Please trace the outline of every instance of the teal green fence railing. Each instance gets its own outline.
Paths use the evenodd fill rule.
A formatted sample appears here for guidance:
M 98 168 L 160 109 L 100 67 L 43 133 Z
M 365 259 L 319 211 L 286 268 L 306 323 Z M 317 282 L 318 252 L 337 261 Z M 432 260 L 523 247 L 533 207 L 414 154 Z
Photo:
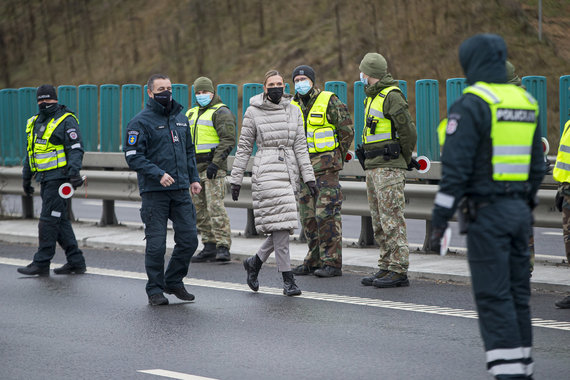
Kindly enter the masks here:
M 564 126 L 569 119 L 570 121 L 570 75 L 566 75 L 559 78 L 559 90 L 560 122 L 560 137 L 564 130 Z
M 99 150 L 103 152 L 114 152 L 119 150 L 122 143 L 120 129 L 120 86 L 112 84 L 101 85 L 100 92 L 100 132 L 101 142 Z
M 418 156 L 423 155 L 427 157 L 431 160 L 439 160 L 440 156 L 440 150 L 437 135 L 437 128 L 439 121 L 439 85 L 437 80 L 425 79 L 416 82 L 416 105 L 417 141 L 417 150 Z
M 533 95 L 538 102 L 539 106 L 539 117 L 541 128 L 541 135 L 546 138 L 547 134 L 547 82 L 545 77 L 541 76 L 526 76 L 522 78 L 522 83 L 526 88 L 529 93 Z
M 121 85 L 109 84 L 99 86 L 86 84 L 78 86 L 63 85 L 58 87 L 58 101 L 77 113 L 85 149 L 89 151 L 115 152 L 120 151 L 126 126 L 131 119 L 141 110 L 148 99 L 146 85 L 130 84 Z M 35 87 L 25 87 L 17 89 L 0 89 L 0 164 L 8 166 L 19 165 L 25 156 L 26 137 L 25 132 L 26 121 L 38 112 Z M 439 160 L 439 150 L 436 131 L 439 120 L 439 86 L 436 80 L 424 80 L 415 82 L 416 114 L 411 116 L 416 122 L 418 135 L 417 150 L 419 155 L 425 155 L 434 160 Z M 217 93 L 234 114 L 239 125 L 242 118 L 250 103 L 250 98 L 262 92 L 264 87 L 258 83 L 245 83 L 242 88 L 240 113 L 239 87 L 234 84 L 221 84 L 217 86 Z M 522 83 L 537 100 L 540 108 L 541 133 L 546 137 L 547 125 L 547 105 L 546 78 L 541 76 L 527 76 L 522 79 Z M 361 143 L 362 131 L 364 124 L 364 86 L 359 80 L 352 85 L 353 97 L 353 116 L 355 132 L 354 145 Z M 564 125 L 570 118 L 570 74 L 559 78 L 559 118 L 560 132 L 562 134 Z M 196 104 L 194 92 L 190 85 L 183 84 L 173 84 L 173 96 L 186 110 Z M 447 108 L 461 95 L 466 83 L 464 78 L 451 78 L 446 81 L 445 93 Z M 327 81 L 324 89 L 334 92 L 345 104 L 349 96 L 347 84 L 341 81 Z M 407 81 L 399 80 L 398 85 L 407 99 L 408 95 Z M 290 92 L 291 88 L 287 85 L 285 91 Z
M 97 106 L 99 101 L 98 96 L 98 90 L 96 85 L 80 85 L 78 88 L 78 111 L 77 115 L 80 123 L 80 129 L 82 136 L 82 140 L 85 150 L 92 151 L 97 151 L 99 139 Z

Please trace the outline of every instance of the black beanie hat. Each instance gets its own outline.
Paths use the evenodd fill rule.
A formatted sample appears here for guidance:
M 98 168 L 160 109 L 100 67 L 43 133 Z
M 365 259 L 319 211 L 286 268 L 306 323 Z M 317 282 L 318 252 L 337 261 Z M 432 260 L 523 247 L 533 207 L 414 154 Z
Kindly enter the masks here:
M 304 75 L 308 77 L 313 83 L 314 86 L 315 82 L 315 73 L 311 66 L 305 65 L 300 65 L 294 69 L 292 76 L 292 80 L 294 81 L 296 76 L 300 75 Z
M 38 87 L 37 92 L 37 101 L 39 101 L 49 99 L 58 100 L 56 90 L 54 86 L 47 84 L 45 84 Z

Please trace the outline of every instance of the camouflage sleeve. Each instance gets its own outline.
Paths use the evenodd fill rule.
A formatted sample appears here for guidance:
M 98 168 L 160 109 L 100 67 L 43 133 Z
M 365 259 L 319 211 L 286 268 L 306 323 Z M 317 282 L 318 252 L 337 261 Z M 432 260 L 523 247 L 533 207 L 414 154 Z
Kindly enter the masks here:
M 399 91 L 392 91 L 387 95 L 384 105 L 384 115 L 391 120 L 399 136 L 402 154 L 407 164 L 409 164 L 416 144 L 417 136 L 416 128 L 409 112 L 407 102 Z
M 213 115 L 214 128 L 215 128 L 220 140 L 219 144 L 216 148 L 214 154 L 213 162 L 219 167 L 221 167 L 236 144 L 236 134 L 235 130 L 236 122 L 234 115 L 227 107 L 220 107 Z
M 327 111 L 327 115 L 328 121 L 336 127 L 339 140 L 339 146 L 341 153 L 341 157 L 345 157 L 353 142 L 354 138 L 354 131 L 353 124 L 347 105 L 343 103 L 337 96 L 333 95 L 330 99 Z

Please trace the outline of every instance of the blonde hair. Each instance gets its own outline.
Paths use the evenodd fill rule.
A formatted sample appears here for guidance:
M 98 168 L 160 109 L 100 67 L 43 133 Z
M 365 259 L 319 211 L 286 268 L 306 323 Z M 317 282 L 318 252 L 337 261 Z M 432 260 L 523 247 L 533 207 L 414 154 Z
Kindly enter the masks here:
M 280 76 L 283 80 L 283 77 L 277 70 L 273 69 L 271 70 L 270 70 L 265 73 L 265 77 L 264 80 L 263 85 L 265 85 L 269 77 L 276 76 Z

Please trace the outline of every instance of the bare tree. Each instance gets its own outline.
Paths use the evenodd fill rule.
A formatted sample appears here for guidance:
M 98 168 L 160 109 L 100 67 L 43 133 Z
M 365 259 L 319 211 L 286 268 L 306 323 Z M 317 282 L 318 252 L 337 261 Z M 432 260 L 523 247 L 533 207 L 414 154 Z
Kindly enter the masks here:
M 43 16 L 41 20 L 42 31 L 46 48 L 46 57 L 47 65 L 51 82 L 55 84 L 55 72 L 52 63 L 52 55 L 51 38 L 50 29 L 48 26 L 48 24 L 51 20 L 47 5 L 46 4 L 46 0 L 41 0 L 41 4 Z
M 258 0 L 258 9 L 259 29 L 259 34 L 261 38 L 263 38 L 265 34 L 264 17 L 264 12 L 263 5 L 265 0 Z
M 205 25 L 205 16 L 201 4 L 201 0 L 197 0 L 193 2 L 195 4 L 190 3 L 190 11 L 194 16 L 194 21 L 196 37 L 197 51 L 196 58 L 197 62 L 198 75 L 204 75 L 205 69 L 204 71 L 205 63 L 204 65 L 205 57 L 205 47 L 206 43 L 205 38 L 203 34 L 203 25 Z
M 5 38 L 5 34 L 2 25 L 0 25 L 0 66 L 2 70 L 4 83 L 4 87 L 11 87 L 10 67 L 9 62 L 9 58 L 7 54 L 8 49 L 6 47 Z
M 340 6 L 339 4 L 340 0 L 336 0 L 335 3 L 334 7 L 336 22 L 337 41 L 338 45 L 337 49 L 338 51 L 338 55 L 339 67 L 341 71 L 344 69 L 343 61 L 342 48 L 341 38 L 342 34 L 341 35 L 340 16 L 340 12 L 339 10 Z

